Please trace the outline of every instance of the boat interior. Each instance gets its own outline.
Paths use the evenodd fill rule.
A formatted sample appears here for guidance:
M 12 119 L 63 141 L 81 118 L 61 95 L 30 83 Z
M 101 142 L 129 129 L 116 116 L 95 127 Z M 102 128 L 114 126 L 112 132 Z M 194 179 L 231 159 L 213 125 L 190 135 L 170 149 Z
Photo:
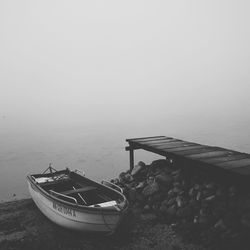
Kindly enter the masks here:
M 44 190 L 51 195 L 56 197 L 62 200 L 76 204 L 91 207 L 103 207 L 107 208 L 109 207 L 113 207 L 123 201 L 123 196 L 109 188 L 105 186 L 91 180 L 85 177 L 67 169 L 65 170 L 59 171 L 41 174 L 37 174 L 31 175 L 32 178 L 36 183 L 39 186 Z

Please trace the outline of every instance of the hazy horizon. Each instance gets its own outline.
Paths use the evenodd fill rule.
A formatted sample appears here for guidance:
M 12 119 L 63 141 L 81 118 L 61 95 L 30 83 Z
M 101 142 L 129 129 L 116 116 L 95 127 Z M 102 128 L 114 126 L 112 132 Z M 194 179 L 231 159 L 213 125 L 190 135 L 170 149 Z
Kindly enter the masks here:
M 247 116 L 249 111 L 244 108 L 249 106 L 250 52 L 249 44 L 250 38 L 248 10 L 250 6 L 249 1 L 178 1 L 174 2 L 162 1 L 128 1 L 124 2 L 114 1 L 93 1 L 89 2 L 75 1 L 3 1 L 0 4 L 1 17 L 0 22 L 0 80 L 1 84 L 0 95 L 1 116 L 16 120 L 25 125 L 44 126 L 81 122 L 86 120 L 93 123 L 106 120 L 137 121 L 140 116 L 147 120 L 169 115 L 206 115 L 211 117 L 219 115 L 228 116 Z

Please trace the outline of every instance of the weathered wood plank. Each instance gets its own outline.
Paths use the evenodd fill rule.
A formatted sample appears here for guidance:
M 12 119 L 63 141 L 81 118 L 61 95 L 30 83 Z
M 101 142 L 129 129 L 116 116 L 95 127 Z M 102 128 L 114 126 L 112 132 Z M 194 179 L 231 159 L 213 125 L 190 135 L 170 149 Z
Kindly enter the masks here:
M 170 141 L 172 142 L 168 142 L 154 143 L 143 143 L 143 145 L 145 145 L 153 147 L 157 147 L 166 146 L 171 145 L 169 146 L 176 145 L 173 143 L 184 143 L 180 141 Z
M 192 146 L 186 145 L 184 145 L 180 147 L 172 148 L 168 149 L 168 153 L 169 152 L 177 153 L 181 151 L 184 153 L 193 152 L 190 150 L 195 150 L 200 149 L 207 148 L 207 146 L 198 145 Z
M 213 157 L 221 155 L 224 155 L 228 153 L 228 151 L 224 151 L 226 150 L 222 151 L 214 151 L 208 152 L 197 154 L 190 155 L 186 155 L 187 158 L 193 159 L 202 160 L 202 158 L 206 158 Z
M 132 141 L 139 141 L 143 142 L 144 141 L 157 140 L 165 138 L 167 138 L 171 139 L 171 137 L 161 136 L 154 136 L 152 137 L 146 137 L 138 138 L 126 139 L 127 142 Z
M 232 154 L 234 155 L 221 156 L 213 158 L 204 159 L 203 161 L 210 164 L 216 164 L 224 162 L 232 161 L 242 159 L 247 158 L 245 154 Z
M 225 162 L 216 164 L 216 166 L 223 167 L 223 168 L 232 169 L 240 167 L 244 167 L 249 165 L 250 167 L 250 158 L 244 158 L 246 159 L 241 159 L 233 161 Z
M 250 166 L 245 166 L 247 167 L 242 167 L 238 168 L 230 169 L 231 172 L 234 172 L 240 174 L 244 176 L 250 176 Z
M 175 142 L 167 144 L 161 145 L 157 145 L 153 146 L 157 149 L 160 149 L 166 151 L 165 149 L 168 149 L 180 147 L 183 146 L 181 147 L 194 146 L 198 144 L 183 142 L 179 142 L 173 143 Z
M 176 139 L 162 139 L 160 140 L 151 141 L 141 142 L 137 141 L 137 143 L 153 146 L 153 145 L 162 144 L 166 144 L 176 142 L 183 142 L 183 141 Z
M 178 152 L 176 153 L 184 156 L 186 156 L 198 154 L 205 153 L 213 151 L 216 151 L 216 149 L 211 147 L 205 146 L 203 147 L 191 150 Z

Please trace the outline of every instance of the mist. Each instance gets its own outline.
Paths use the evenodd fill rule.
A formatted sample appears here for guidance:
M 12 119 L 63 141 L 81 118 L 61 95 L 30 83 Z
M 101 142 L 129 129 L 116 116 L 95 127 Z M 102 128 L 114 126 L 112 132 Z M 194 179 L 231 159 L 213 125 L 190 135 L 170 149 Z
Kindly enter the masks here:
M 0 96 L 1 114 L 4 118 L 20 122 L 25 126 L 62 126 L 68 124 L 87 122 L 89 124 L 108 121 L 135 122 L 142 120 L 146 122 L 163 116 L 168 117 L 176 115 L 193 115 L 198 117 L 203 114 L 210 116 L 248 116 L 250 77 L 250 54 L 249 43 L 250 39 L 248 10 L 250 6 L 248 1 L 132 1 L 121 2 L 117 1 L 26 1 L 1 1 L 0 42 L 0 83 L 1 89 Z
M 52 0 L 36 1 L 0 0 L 0 128 L 2 157 L 1 166 L 5 170 L 11 165 L 13 170 L 24 164 L 25 169 L 19 171 L 21 176 L 29 169 L 37 169 L 53 160 L 61 164 L 69 162 L 76 156 L 69 153 L 83 150 L 83 144 L 93 156 L 86 162 L 95 167 L 94 159 L 106 154 L 101 147 L 109 148 L 108 152 L 123 151 L 125 138 L 132 137 L 159 135 L 173 136 L 205 143 L 210 143 L 241 150 L 250 151 L 250 145 L 248 141 L 250 120 L 249 113 L 250 97 L 250 58 L 249 1 L 239 0 L 183 1 L 110 0 L 104 1 L 61 1 Z M 118 153 L 102 164 L 110 165 L 112 161 L 121 163 L 119 170 L 128 163 Z M 34 152 L 34 147 L 39 151 L 39 160 Z M 53 154 L 59 157 L 54 159 Z M 11 153 L 11 157 L 6 156 Z

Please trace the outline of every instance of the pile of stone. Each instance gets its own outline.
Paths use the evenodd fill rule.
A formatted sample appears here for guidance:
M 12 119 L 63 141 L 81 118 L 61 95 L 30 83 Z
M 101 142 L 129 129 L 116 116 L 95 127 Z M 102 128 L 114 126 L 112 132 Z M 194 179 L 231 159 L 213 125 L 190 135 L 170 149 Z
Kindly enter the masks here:
M 148 165 L 141 161 L 130 171 L 124 172 L 120 174 L 119 178 L 111 180 L 112 182 L 120 186 L 130 203 L 131 210 L 136 209 L 140 209 L 141 213 L 152 213 L 160 220 L 180 228 L 185 228 L 190 232 L 196 232 L 196 237 L 207 236 L 224 239 L 236 237 L 250 232 L 250 192 L 241 192 L 237 186 L 224 184 L 215 181 L 210 177 L 195 171 L 187 173 L 182 166 L 179 166 L 170 160 L 157 160 Z

